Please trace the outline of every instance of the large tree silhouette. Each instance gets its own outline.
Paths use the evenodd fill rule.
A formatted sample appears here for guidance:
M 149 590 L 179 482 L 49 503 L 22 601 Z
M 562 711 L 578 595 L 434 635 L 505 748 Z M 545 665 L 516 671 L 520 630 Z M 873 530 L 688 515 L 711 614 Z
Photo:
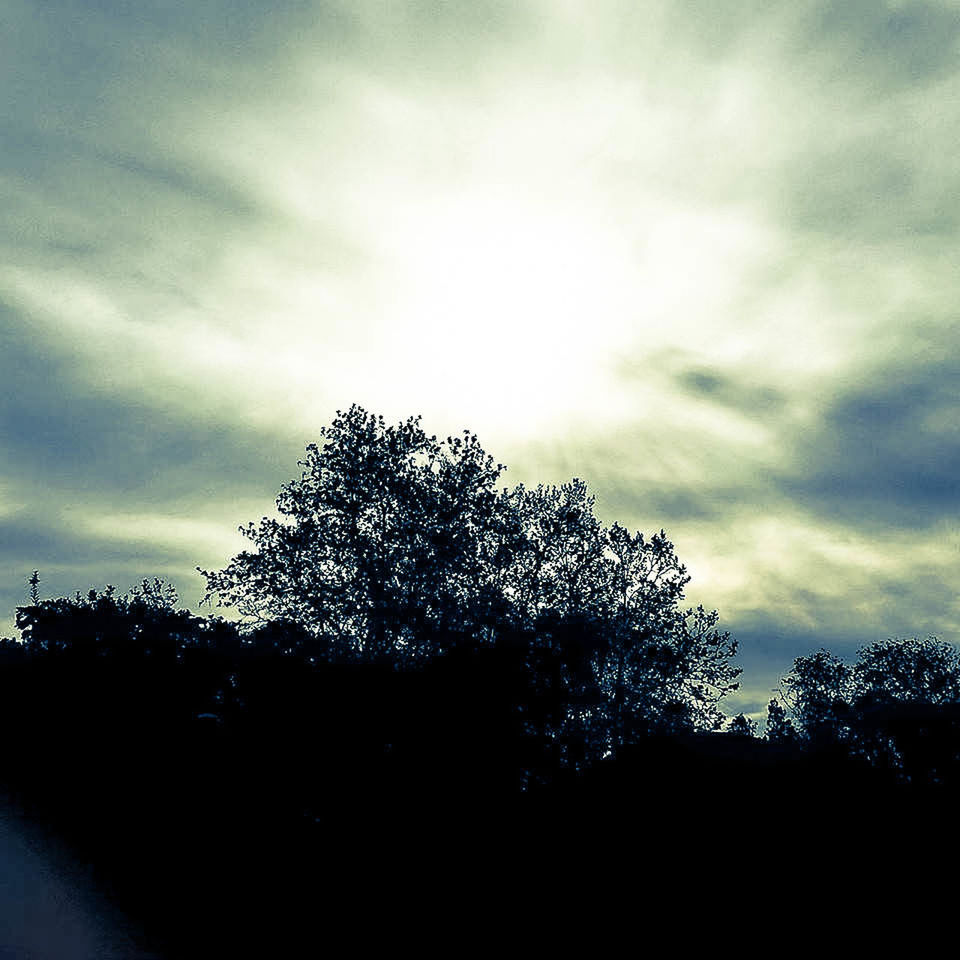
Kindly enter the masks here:
M 323 444 L 308 446 L 301 477 L 284 486 L 276 502 L 280 515 L 242 529 L 255 548 L 240 554 L 222 571 L 205 571 L 209 599 L 237 608 L 252 624 L 281 619 L 298 623 L 314 635 L 328 658 L 414 664 L 456 646 L 484 646 L 498 641 L 525 645 L 532 689 L 563 704 L 542 714 L 551 717 L 552 735 L 590 744 L 595 756 L 645 732 L 684 729 L 715 729 L 723 722 L 719 701 L 736 686 L 735 641 L 717 630 L 717 613 L 679 607 L 689 577 L 663 530 L 649 539 L 615 524 L 606 528 L 594 514 L 594 499 L 580 479 L 555 487 L 497 489 L 501 470 L 470 432 L 442 441 L 425 433 L 417 417 L 393 426 L 355 405 L 322 431 Z
M 426 434 L 416 417 L 395 426 L 355 405 L 321 430 L 322 444 L 308 446 L 301 477 L 283 486 L 276 503 L 281 519 L 266 518 L 242 530 L 256 548 L 239 554 L 222 572 L 201 571 L 207 580 L 208 592 L 256 624 L 280 619 L 298 622 L 328 642 L 332 658 L 352 657 L 367 660 L 409 660 L 435 650 L 444 634 L 482 633 L 500 593 L 493 580 L 500 567 L 496 555 L 503 547 L 501 498 L 493 487 L 501 471 L 470 433 L 443 441 Z

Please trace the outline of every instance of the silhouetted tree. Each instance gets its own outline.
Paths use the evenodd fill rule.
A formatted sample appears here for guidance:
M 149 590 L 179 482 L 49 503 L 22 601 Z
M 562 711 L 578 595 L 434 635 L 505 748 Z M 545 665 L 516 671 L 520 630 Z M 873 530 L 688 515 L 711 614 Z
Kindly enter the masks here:
M 800 741 L 812 747 L 842 745 L 848 752 L 913 782 L 942 783 L 957 767 L 960 756 L 960 652 L 953 646 L 933 638 L 893 639 L 861 647 L 852 666 L 824 650 L 812 656 L 798 658 L 784 682 L 787 703 L 792 707 Z M 782 712 L 774 719 L 774 727 L 783 730 L 788 722 Z
M 785 688 L 784 696 L 806 740 L 821 746 L 839 743 L 848 736 L 852 693 L 852 670 L 845 662 L 824 648 L 814 654 L 795 658 L 791 673 L 782 680 Z
M 766 724 L 766 737 L 772 743 L 794 743 L 798 737 L 791 719 L 787 716 L 786 708 L 775 698 L 771 698 L 768 704 L 768 708 Z
M 726 728 L 726 732 L 734 736 L 739 736 L 752 737 L 756 735 L 757 723 L 752 719 L 747 717 L 741 712 L 732 718 L 729 722 Z
M 608 614 L 610 578 L 605 531 L 594 513 L 594 500 L 583 481 L 576 479 L 560 486 L 539 486 L 531 490 L 519 485 L 508 493 L 506 500 L 512 536 L 503 553 L 504 563 L 501 583 L 509 603 L 510 616 L 518 627 L 530 629 L 543 617 L 562 619 L 569 616 L 603 618 Z
M 308 630 L 328 659 L 414 664 L 458 645 L 486 644 L 505 636 L 525 638 L 531 690 L 555 706 L 530 711 L 544 726 L 538 732 L 596 757 L 646 733 L 720 728 L 725 720 L 718 703 L 736 684 L 735 641 L 717 629 L 717 612 L 679 607 L 689 577 L 663 531 L 648 539 L 616 524 L 605 528 L 594 514 L 594 500 L 581 479 L 558 486 L 495 490 L 501 471 L 470 433 L 440 442 L 412 418 L 394 427 L 355 405 L 322 431 L 323 444 L 308 447 L 301 478 L 284 486 L 277 501 L 280 519 L 265 518 L 242 529 L 256 549 L 239 554 L 220 572 L 200 571 L 207 578 L 207 599 L 237 608 L 253 625 L 284 619 Z
M 852 672 L 852 704 L 857 749 L 874 763 L 892 767 L 909 781 L 940 782 L 954 774 L 960 754 L 960 652 L 952 645 L 930 637 L 926 639 L 891 639 L 861 648 Z
M 576 719 L 613 747 L 646 732 L 685 729 L 718 729 L 725 720 L 717 705 L 735 687 L 739 670 L 730 663 L 737 647 L 729 635 L 717 631 L 718 614 L 679 608 L 689 577 L 663 530 L 649 539 L 642 533 L 632 534 L 618 523 L 605 528 L 594 514 L 594 500 L 581 479 L 558 487 L 516 488 L 508 497 L 521 533 L 508 553 L 510 562 L 503 579 L 513 618 L 518 625 L 551 637 L 545 619 L 577 618 L 582 636 L 589 639 L 589 657 L 581 645 L 577 671 L 568 680 L 580 703 Z M 592 700 L 598 690 L 605 698 L 601 706 Z
M 491 627 L 497 642 L 463 643 L 426 625 L 436 652 L 413 671 L 381 657 L 336 662 L 322 633 L 290 619 L 265 622 L 243 632 L 219 618 L 199 618 L 177 607 L 176 593 L 160 581 L 146 581 L 123 597 L 108 588 L 18 609 L 22 642 L 0 641 L 0 715 L 7 731 L 0 783 L 40 821 L 49 820 L 177 956 L 269 955 L 330 928 L 352 931 L 374 912 L 399 906 L 414 917 L 424 902 L 482 903 L 513 862 L 518 902 L 553 902 L 569 876 L 612 876 L 623 863 L 688 863 L 702 852 L 705 832 L 689 828 L 705 815 L 739 843 L 752 831 L 758 857 L 786 826 L 799 850 L 828 834 L 823 798 L 842 795 L 858 809 L 854 830 L 873 845 L 913 796 L 926 817 L 932 791 L 912 784 L 957 784 L 959 730 L 953 649 L 936 641 L 891 641 L 865 649 L 856 665 L 842 670 L 827 652 L 801 659 L 786 688 L 814 729 L 834 718 L 844 732 L 833 752 L 782 750 L 753 736 L 753 723 L 741 714 L 728 723 L 733 736 L 644 736 L 648 732 L 712 730 L 719 691 L 730 680 L 729 641 L 713 627 L 715 615 L 680 609 L 686 575 L 662 532 L 651 540 L 593 522 L 591 498 L 577 484 L 541 490 L 544 514 L 503 520 L 512 546 L 498 572 L 504 592 L 539 568 L 543 586 L 528 589 L 530 607 L 504 605 Z M 883 741 L 902 781 L 848 756 Z M 784 741 L 793 727 L 780 700 L 769 706 L 768 738 Z M 663 882 L 655 870 L 640 895 Z M 568 515 L 560 510 L 578 502 L 586 513 Z M 777 798 L 758 812 L 757 796 Z M 956 794 L 942 789 L 946 809 Z
M 327 641 L 331 657 L 408 661 L 436 649 L 430 641 L 459 634 L 482 635 L 500 596 L 493 580 L 501 568 L 496 556 L 503 548 L 501 498 L 493 488 L 502 468 L 484 453 L 473 434 L 440 441 L 424 432 L 417 417 L 392 427 L 355 405 L 322 430 L 323 444 L 308 446 L 301 478 L 284 486 L 276 502 L 281 519 L 266 518 L 241 530 L 256 545 L 218 572 L 200 571 L 207 578 L 207 601 L 214 596 L 255 624 L 280 619 L 299 623 Z
M 860 648 L 852 673 L 853 699 L 858 709 L 881 704 L 916 702 L 935 704 L 956 703 L 960 698 L 960 651 L 955 647 L 934 637 L 923 639 L 892 639 Z
M 23 643 L 31 650 L 80 656 L 89 654 L 112 655 L 120 657 L 162 655 L 175 657 L 180 639 L 193 634 L 199 621 L 187 611 L 177 609 L 178 598 L 175 588 L 159 579 L 144 581 L 122 597 L 109 584 L 103 591 L 91 590 L 84 596 L 78 592 L 74 597 L 43 600 L 16 609 L 16 622 Z

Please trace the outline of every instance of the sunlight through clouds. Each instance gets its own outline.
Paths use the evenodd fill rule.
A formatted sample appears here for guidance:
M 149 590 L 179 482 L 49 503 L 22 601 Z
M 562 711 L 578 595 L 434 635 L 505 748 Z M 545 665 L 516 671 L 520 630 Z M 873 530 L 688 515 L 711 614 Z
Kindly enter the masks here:
M 393 419 L 420 413 L 432 433 L 471 428 L 516 483 L 586 478 L 609 520 L 670 533 L 695 574 L 697 596 L 743 630 L 760 660 L 763 630 L 783 637 L 781 667 L 821 629 L 836 636 L 942 625 L 945 639 L 960 639 L 947 585 L 956 574 L 956 390 L 958 188 L 960 8 L 950 2 L 666 2 L 350 2 L 40 5 L 8 0 L 0 56 L 5 137 L 0 145 L 0 371 L 9 389 L 0 438 L 7 520 L 6 580 L 16 584 L 61 542 L 75 576 L 97 580 L 106 567 L 83 557 L 82 542 L 113 545 L 118 566 L 152 540 L 154 561 L 193 577 L 189 541 L 204 558 L 222 548 L 217 501 L 270 506 L 279 484 L 296 473 L 296 458 L 337 410 L 357 401 Z
M 415 99 L 369 82 L 337 85 L 337 97 L 355 101 L 356 109 L 342 120 L 340 150 L 361 148 L 356 171 L 323 162 L 333 149 L 325 136 L 299 144 L 280 138 L 280 162 L 248 174 L 279 203 L 312 259 L 300 253 L 301 276 L 289 254 L 279 262 L 275 252 L 248 243 L 235 275 L 275 285 L 268 329 L 275 334 L 272 350 L 255 350 L 258 362 L 281 366 L 285 382 L 312 379 L 312 356 L 331 348 L 339 363 L 326 371 L 331 394 L 345 382 L 376 405 L 400 411 L 458 408 L 475 427 L 509 432 L 549 428 L 578 414 L 593 422 L 630 415 L 607 371 L 618 355 L 637 346 L 653 352 L 672 342 L 700 340 L 707 324 L 715 349 L 743 351 L 722 321 L 756 269 L 776 251 L 776 235 L 749 207 L 720 203 L 692 205 L 675 184 L 664 190 L 665 143 L 684 161 L 689 139 L 700 136 L 696 117 L 664 102 L 636 103 L 629 85 L 508 76 L 500 85 Z M 298 104 L 298 116 L 339 116 L 342 106 Z M 343 237 L 341 252 L 325 257 L 333 222 Z M 269 144 L 255 138 L 249 157 L 260 157 Z M 343 249 L 357 256 L 343 263 Z

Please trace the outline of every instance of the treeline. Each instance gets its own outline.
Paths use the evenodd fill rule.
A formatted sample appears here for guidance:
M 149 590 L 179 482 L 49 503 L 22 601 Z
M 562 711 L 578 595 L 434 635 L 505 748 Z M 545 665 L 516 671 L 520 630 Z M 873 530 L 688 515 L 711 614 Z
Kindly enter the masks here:
M 591 850 L 576 834 L 590 819 L 591 797 L 628 800 L 629 791 L 600 780 L 585 789 L 585 773 L 602 762 L 588 725 L 569 723 L 570 714 L 596 709 L 568 680 L 587 649 L 582 623 L 557 619 L 534 633 L 500 631 L 495 643 L 472 644 L 435 634 L 439 651 L 416 663 L 333 655 L 324 639 L 288 620 L 244 628 L 216 616 L 199 617 L 176 607 L 176 594 L 160 582 L 147 582 L 126 596 L 107 590 L 31 603 L 17 610 L 20 639 L 0 641 L 0 713 L 5 731 L 1 785 L 20 809 L 50 830 L 95 869 L 95 881 L 143 928 L 149 946 L 168 957 L 285 955 L 293 945 L 360 930 L 373 914 L 380 934 L 404 924 L 429 922 L 434 931 L 494 898 L 528 905 L 556 894 L 547 864 L 560 856 L 567 871 Z M 693 778 L 682 791 L 677 775 L 684 770 L 648 721 L 622 724 L 626 771 L 636 766 L 636 745 L 649 738 L 644 777 L 658 769 L 659 797 L 632 801 L 622 837 L 605 836 L 600 850 L 608 855 L 644 835 L 644 810 L 666 811 L 697 791 Z M 613 806 L 589 830 L 621 822 Z M 440 916 L 423 919 L 426 907 Z
M 826 650 L 797 658 L 783 682 L 781 695 L 769 702 L 765 737 L 772 743 L 799 746 L 808 751 L 848 755 L 886 772 L 903 784 L 960 787 L 960 653 L 954 645 L 932 638 L 893 639 L 862 646 L 852 664 Z
M 956 802 L 957 708 L 952 689 L 909 665 L 930 662 L 950 651 L 931 641 L 877 645 L 850 668 L 824 652 L 801 660 L 784 684 L 793 709 L 787 715 L 775 700 L 768 734 L 664 730 L 637 723 L 614 751 L 595 756 L 589 736 L 567 723 L 571 709 L 585 709 L 568 686 L 566 656 L 581 649 L 583 624 L 554 622 L 551 645 L 532 645 L 532 635 L 501 633 L 496 643 L 470 647 L 449 638 L 443 652 L 416 665 L 332 658 L 324 641 L 288 620 L 246 629 L 215 616 L 198 617 L 176 607 L 176 594 L 159 582 L 148 582 L 124 597 L 111 590 L 39 602 L 18 609 L 21 640 L 0 642 L 0 714 L 5 732 L 1 783 L 20 808 L 68 843 L 114 900 L 139 922 L 151 947 L 167 957 L 269 955 L 333 935 L 354 935 L 372 915 L 389 929 L 423 919 L 425 904 L 443 915 L 430 928 L 472 917 L 492 896 L 499 905 L 486 922 L 499 926 L 505 909 L 539 910 L 592 896 L 587 878 L 635 864 L 628 887 L 650 907 L 673 884 L 688 883 L 692 861 L 737 870 L 788 850 L 793 881 L 842 852 L 848 873 L 880 856 L 888 864 L 945 824 Z M 906 695 L 901 676 L 925 676 L 931 696 Z M 874 674 L 880 652 L 900 673 Z M 657 906 L 658 912 L 686 909 L 679 900 Z
M 723 865 L 768 856 L 782 841 L 809 852 L 835 840 L 837 821 L 856 824 L 843 849 L 864 862 L 880 852 L 877 832 L 954 804 L 960 765 L 960 670 L 954 648 L 931 639 L 874 644 L 851 666 L 826 652 L 797 659 L 759 737 L 748 719 L 725 717 L 722 700 L 737 686 L 736 645 L 713 612 L 682 607 L 688 576 L 663 531 L 650 538 L 598 522 L 586 485 L 498 488 L 500 471 L 470 434 L 437 442 L 414 419 L 393 427 L 355 406 L 335 419 L 277 500 L 278 517 L 245 528 L 253 547 L 207 577 L 207 601 L 225 604 L 240 620 L 182 610 L 171 586 L 148 580 L 124 596 L 109 587 L 69 598 L 43 599 L 35 573 L 29 603 L 16 611 L 19 639 L 0 641 L 0 715 L 4 722 L 2 784 L 17 805 L 66 841 L 167 957 L 290 955 L 295 943 L 329 944 L 332 935 L 396 938 L 411 926 L 505 926 L 514 911 L 554 911 L 628 870 L 635 909 L 653 910 L 664 891 L 691 881 L 691 863 L 716 882 Z

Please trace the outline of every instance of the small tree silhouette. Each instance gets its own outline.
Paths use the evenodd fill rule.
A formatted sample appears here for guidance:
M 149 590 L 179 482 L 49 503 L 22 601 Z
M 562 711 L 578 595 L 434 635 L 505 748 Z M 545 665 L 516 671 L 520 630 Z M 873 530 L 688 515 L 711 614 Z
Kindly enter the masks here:
M 818 745 L 837 744 L 849 735 L 850 705 L 853 690 L 851 668 L 839 658 L 824 648 L 814 654 L 795 658 L 791 673 L 782 681 L 785 689 L 784 697 L 807 740 Z
M 781 701 L 772 697 L 768 704 L 768 708 L 766 724 L 766 738 L 772 743 L 794 743 L 798 737 L 791 719 L 787 716 L 787 712 Z
M 756 734 L 757 723 L 752 719 L 747 717 L 741 712 L 731 719 L 725 731 L 734 736 L 754 737 Z
M 797 739 L 808 747 L 842 746 L 851 754 L 892 771 L 904 780 L 934 783 L 953 776 L 960 760 L 960 650 L 932 636 L 926 639 L 891 639 L 861 647 L 852 666 L 825 650 L 795 660 L 793 670 L 784 680 L 786 703 L 793 708 Z M 782 708 L 771 701 L 769 727 L 773 739 L 785 739 L 793 729 Z

